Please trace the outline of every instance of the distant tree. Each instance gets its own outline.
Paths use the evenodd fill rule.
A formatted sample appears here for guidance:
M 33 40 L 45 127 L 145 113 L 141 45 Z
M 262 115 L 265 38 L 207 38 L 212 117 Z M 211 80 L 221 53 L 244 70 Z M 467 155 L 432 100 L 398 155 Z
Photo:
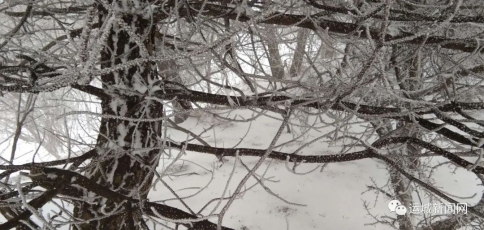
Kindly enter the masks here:
M 413 203 L 412 192 L 421 191 L 440 202 L 459 203 L 447 193 L 436 188 L 431 179 L 433 170 L 439 167 L 422 160 L 434 156 L 445 156 L 453 167 L 465 168 L 484 181 L 481 162 L 484 140 L 484 122 L 480 117 L 484 107 L 483 94 L 484 65 L 483 61 L 484 4 L 479 0 L 333 0 L 222 0 L 210 1 L 188 0 L 102 0 L 96 1 L 0 0 L 0 102 L 3 144 L 10 148 L 2 152 L 0 212 L 7 220 L 0 229 L 55 229 L 66 225 L 76 229 L 148 229 L 153 224 L 164 228 L 211 229 L 231 229 L 223 224 L 223 217 L 249 178 L 254 177 L 265 187 L 254 173 L 266 159 L 277 159 L 294 164 L 323 164 L 373 158 L 385 163 L 389 172 L 389 187 L 369 186 L 370 190 L 400 201 L 407 206 Z M 155 170 L 161 160 L 178 161 L 187 150 L 214 155 L 219 158 L 252 156 L 260 159 L 242 180 L 231 196 L 216 199 L 224 204 L 218 213 L 195 212 L 179 198 L 185 209 L 175 208 L 160 202 L 149 202 L 147 196 L 156 182 L 161 182 L 169 167 L 160 172 Z M 211 117 L 213 123 L 251 120 L 219 113 L 238 109 L 253 110 L 257 117 L 266 116 L 281 120 L 281 127 L 266 149 L 226 148 L 211 146 L 202 134 L 193 132 L 181 125 L 191 116 Z M 468 214 L 425 217 L 407 215 L 391 219 L 375 218 L 376 223 L 404 230 L 417 229 L 457 229 L 466 225 L 482 229 L 484 213 L 482 199 L 477 205 L 468 207 Z M 304 147 L 323 139 L 344 144 L 341 153 L 332 155 L 299 154 Z M 276 151 L 276 143 L 284 130 L 306 144 L 293 153 Z M 28 156 L 36 162 L 24 164 L 17 163 L 19 142 L 34 144 L 38 148 Z M 48 203 L 56 204 L 66 202 L 70 206 L 57 205 L 61 211 L 54 216 L 37 211 Z M 188 141 L 172 140 L 165 132 L 172 129 L 187 133 Z M 316 139 L 307 139 L 309 130 L 325 131 Z M 351 129 L 357 124 L 366 125 L 364 132 Z M 20 178 L 29 178 L 29 182 L 23 183 Z

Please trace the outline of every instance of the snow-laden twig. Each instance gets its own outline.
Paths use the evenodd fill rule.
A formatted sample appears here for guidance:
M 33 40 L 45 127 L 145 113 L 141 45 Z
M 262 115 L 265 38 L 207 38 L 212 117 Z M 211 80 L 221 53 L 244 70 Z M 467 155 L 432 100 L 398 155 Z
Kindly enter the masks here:
M 270 188 L 266 186 L 262 180 L 258 178 L 255 174 L 252 174 L 253 178 L 256 179 L 257 183 L 258 183 L 263 187 L 266 192 L 287 204 L 292 205 L 298 206 L 302 206 L 304 207 L 308 205 L 296 203 L 295 202 L 291 202 L 283 198 L 279 195 L 273 192 Z M 241 163 L 248 172 L 250 172 L 250 170 L 246 164 L 241 161 L 240 161 Z
M 385 46 L 389 46 L 401 43 L 415 39 L 435 32 L 441 29 L 445 26 L 449 24 L 450 22 L 457 14 L 461 5 L 463 1 L 464 0 L 458 0 L 456 4 L 455 5 L 454 10 L 450 15 L 448 18 L 438 25 L 431 28 L 425 29 L 427 30 L 422 30 L 410 36 L 404 37 L 399 39 L 395 39 L 384 43 Z
M 239 152 L 237 149 L 236 154 L 236 159 L 235 159 L 233 167 L 225 186 L 221 196 L 220 197 L 219 201 L 217 203 L 210 213 L 211 216 L 217 209 L 220 205 L 222 201 L 222 199 L 225 195 L 227 191 L 233 176 L 236 170 L 237 162 L 240 161 Z M 230 198 L 229 200 L 233 198 L 231 197 L 235 197 L 237 196 L 237 192 L 235 192 Z M 220 215 L 219 218 L 220 220 Z
M 190 225 L 195 222 L 198 222 L 210 219 L 211 218 L 217 217 L 219 215 L 210 215 L 202 217 L 199 217 L 195 219 L 173 219 L 165 217 L 158 212 L 156 208 L 152 206 L 151 208 L 150 206 L 151 212 L 152 210 L 155 215 L 156 213 L 156 217 L 162 219 L 162 220 L 174 223 L 190 224 Z
M 23 193 L 21 185 L 21 176 L 18 176 L 17 179 L 17 190 L 22 201 L 22 205 L 28 210 L 43 223 L 43 225 L 51 230 L 55 230 L 55 229 L 44 217 L 38 210 L 33 207 L 29 205 L 26 197 Z
M 219 217 L 217 225 L 217 230 L 222 230 L 222 221 L 225 214 L 230 206 L 234 201 L 237 195 L 248 180 L 262 164 L 272 151 L 277 142 L 282 134 L 283 131 L 286 126 L 291 115 L 290 109 L 284 119 L 279 129 L 268 148 L 264 154 L 258 161 L 256 164 L 249 172 L 240 182 L 233 194 L 231 198 L 228 201 L 219 214 Z
M 114 23 L 116 19 L 113 13 L 111 8 L 106 8 L 108 9 L 108 13 L 106 17 L 107 18 L 99 30 L 98 35 L 98 39 L 95 43 L 93 48 L 88 52 L 88 56 L 85 63 L 83 68 L 80 72 L 79 85 L 88 84 L 90 80 L 90 76 L 96 75 L 97 74 L 92 74 L 90 70 L 93 66 L 94 62 L 101 52 L 103 46 L 108 38 Z
M 228 107 L 212 108 L 209 109 L 205 108 L 193 109 L 185 110 L 181 110 L 176 113 L 174 113 L 157 118 L 134 118 L 122 116 L 111 115 L 107 115 L 90 111 L 70 111 L 56 117 L 55 119 L 60 119 L 66 116 L 77 115 L 90 115 L 103 118 L 110 119 L 114 119 L 135 122 L 155 122 L 162 121 L 165 119 L 176 116 L 178 112 L 179 113 L 188 113 L 194 111 L 220 110 L 239 109 L 244 109 L 257 108 L 257 106 L 238 106 L 234 107 L 226 106 Z
M 285 166 L 288 171 L 294 174 L 299 175 L 306 175 L 311 173 L 317 170 L 320 166 L 321 165 L 316 166 L 315 168 L 308 171 L 307 172 L 299 173 L 295 171 L 296 167 L 301 163 L 299 163 L 296 161 L 294 161 L 294 165 L 292 169 L 289 166 L 289 161 L 291 157 L 292 156 L 288 155 L 285 162 Z
M 478 158 L 475 162 L 475 163 L 466 169 L 469 171 L 470 171 L 474 170 L 477 166 L 481 166 L 483 161 L 484 149 L 481 148 L 484 143 L 480 143 L 483 141 L 484 141 L 484 138 L 481 138 L 478 144 L 481 144 L 479 145 L 478 146 L 480 149 L 479 153 Z

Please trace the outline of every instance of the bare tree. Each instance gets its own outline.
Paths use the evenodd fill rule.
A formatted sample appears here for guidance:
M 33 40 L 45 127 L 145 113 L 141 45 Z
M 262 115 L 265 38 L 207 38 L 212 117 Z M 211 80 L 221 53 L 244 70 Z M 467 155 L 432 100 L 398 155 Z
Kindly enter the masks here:
M 431 179 L 434 169 L 440 167 L 423 160 L 433 156 L 444 156 L 453 167 L 466 169 L 481 179 L 484 173 L 481 161 L 484 141 L 484 122 L 478 117 L 484 108 L 482 86 L 484 68 L 482 60 L 484 8 L 479 0 L 397 0 L 373 1 L 220 0 L 214 1 L 184 0 L 106 0 L 92 1 L 0 0 L 0 29 L 0 75 L 2 139 L 9 149 L 1 154 L 0 213 L 8 220 L 0 225 L 0 229 L 54 229 L 67 226 L 77 229 L 150 229 L 152 224 L 169 229 L 232 229 L 223 223 L 224 216 L 237 197 L 251 187 L 244 188 L 251 177 L 270 194 L 292 205 L 297 205 L 278 196 L 263 182 L 268 178 L 254 173 L 268 158 L 285 161 L 288 169 L 295 173 L 299 164 L 326 164 L 371 158 L 386 164 L 389 172 L 388 186 L 372 185 L 369 189 L 390 199 L 398 199 L 406 206 L 416 203 L 411 194 L 422 192 L 439 202 L 459 204 L 455 197 L 437 188 Z M 195 212 L 163 179 L 187 151 L 214 155 L 223 162 L 225 158 L 234 158 L 247 172 L 231 195 L 226 196 L 227 185 L 222 196 L 209 200 L 201 210 Z M 240 122 L 250 122 L 264 116 L 281 121 L 281 126 L 264 149 L 217 146 L 216 125 Z M 469 208 L 467 214 L 431 216 L 406 215 L 388 219 L 375 217 L 375 223 L 402 229 L 457 229 L 468 225 L 482 230 L 483 200 Z M 340 153 L 327 155 L 301 154 L 302 150 L 322 139 L 345 144 Z M 184 208 L 177 208 L 162 202 L 149 201 L 147 197 L 157 183 L 163 184 Z M 211 126 L 200 133 L 182 125 L 191 116 L 210 120 Z M 19 142 L 36 145 L 35 151 L 29 154 L 30 164 L 17 162 Z M 37 211 L 49 203 L 61 210 L 53 216 Z M 304 143 L 294 152 L 278 151 L 281 147 L 296 141 Z M 236 110 L 248 110 L 256 114 L 251 119 L 230 115 Z M 280 137 L 286 127 L 291 130 L 292 139 L 280 145 Z M 187 140 L 175 140 L 167 133 L 173 130 L 186 134 Z M 260 159 L 251 168 L 242 159 L 249 156 Z M 320 136 L 308 140 L 309 131 L 320 131 Z M 351 131 L 356 125 L 366 125 L 364 132 Z M 212 145 L 204 134 L 211 132 L 216 144 Z M 211 213 L 204 209 L 215 202 L 216 206 Z

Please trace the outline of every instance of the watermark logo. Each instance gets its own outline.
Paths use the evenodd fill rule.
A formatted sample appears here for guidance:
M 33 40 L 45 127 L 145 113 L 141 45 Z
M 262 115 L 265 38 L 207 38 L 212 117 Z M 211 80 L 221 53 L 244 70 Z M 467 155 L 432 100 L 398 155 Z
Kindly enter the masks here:
M 467 203 L 440 203 L 436 204 L 413 204 L 411 207 L 411 213 L 415 213 L 434 214 L 467 214 Z
M 405 206 L 401 205 L 401 202 L 397 200 L 393 200 L 389 202 L 388 207 L 390 211 L 390 212 L 394 212 L 398 215 L 405 215 L 407 211 L 407 208 Z
M 443 204 L 445 203 L 427 204 L 422 205 L 420 204 L 414 204 L 409 207 L 408 208 L 402 205 L 400 201 L 396 200 L 391 200 L 388 205 L 390 212 L 394 212 L 398 215 L 404 215 L 408 212 L 414 214 L 418 213 L 431 214 L 439 214 L 443 215 L 448 214 L 467 214 L 467 203 L 451 203 Z
M 395 213 L 398 215 L 405 215 L 407 212 L 407 208 L 404 206 L 400 205 L 395 208 Z

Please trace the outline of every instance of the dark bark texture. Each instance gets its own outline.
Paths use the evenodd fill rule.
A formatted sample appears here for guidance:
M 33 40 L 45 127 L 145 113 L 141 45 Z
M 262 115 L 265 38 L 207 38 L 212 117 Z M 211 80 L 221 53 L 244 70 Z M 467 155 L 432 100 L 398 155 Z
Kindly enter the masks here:
M 121 194 L 138 199 L 146 198 L 154 176 L 153 171 L 157 165 L 160 152 L 160 148 L 148 151 L 132 151 L 133 149 L 152 148 L 161 147 L 161 122 L 130 121 L 107 118 L 102 118 L 97 144 L 102 160 L 91 162 L 85 176 Z M 102 101 L 102 114 L 140 119 L 151 118 L 161 118 L 163 109 L 162 104 L 152 101 L 146 101 L 138 96 L 116 95 L 117 90 L 129 90 L 144 93 L 158 81 L 154 71 L 155 65 L 149 61 L 135 66 L 106 74 L 101 77 L 104 90 L 111 93 L 110 99 Z M 105 69 L 143 56 L 143 50 L 147 51 L 147 56 L 152 53 L 154 44 L 153 31 L 149 20 L 143 19 L 141 15 L 132 15 L 126 14 L 122 16 L 122 21 L 128 26 L 123 28 L 118 22 L 114 22 L 101 55 L 101 66 Z M 138 229 L 137 223 L 140 223 L 139 213 L 132 213 L 131 209 L 125 205 L 117 204 L 104 198 L 94 196 L 85 191 L 84 197 L 92 200 L 78 203 L 75 208 L 75 217 L 88 222 L 78 225 L 78 230 L 98 229 L 109 230 Z M 100 6 L 100 24 L 107 20 L 107 11 Z M 138 42 L 126 31 L 130 30 L 140 38 Z M 112 212 L 113 214 L 105 215 Z

